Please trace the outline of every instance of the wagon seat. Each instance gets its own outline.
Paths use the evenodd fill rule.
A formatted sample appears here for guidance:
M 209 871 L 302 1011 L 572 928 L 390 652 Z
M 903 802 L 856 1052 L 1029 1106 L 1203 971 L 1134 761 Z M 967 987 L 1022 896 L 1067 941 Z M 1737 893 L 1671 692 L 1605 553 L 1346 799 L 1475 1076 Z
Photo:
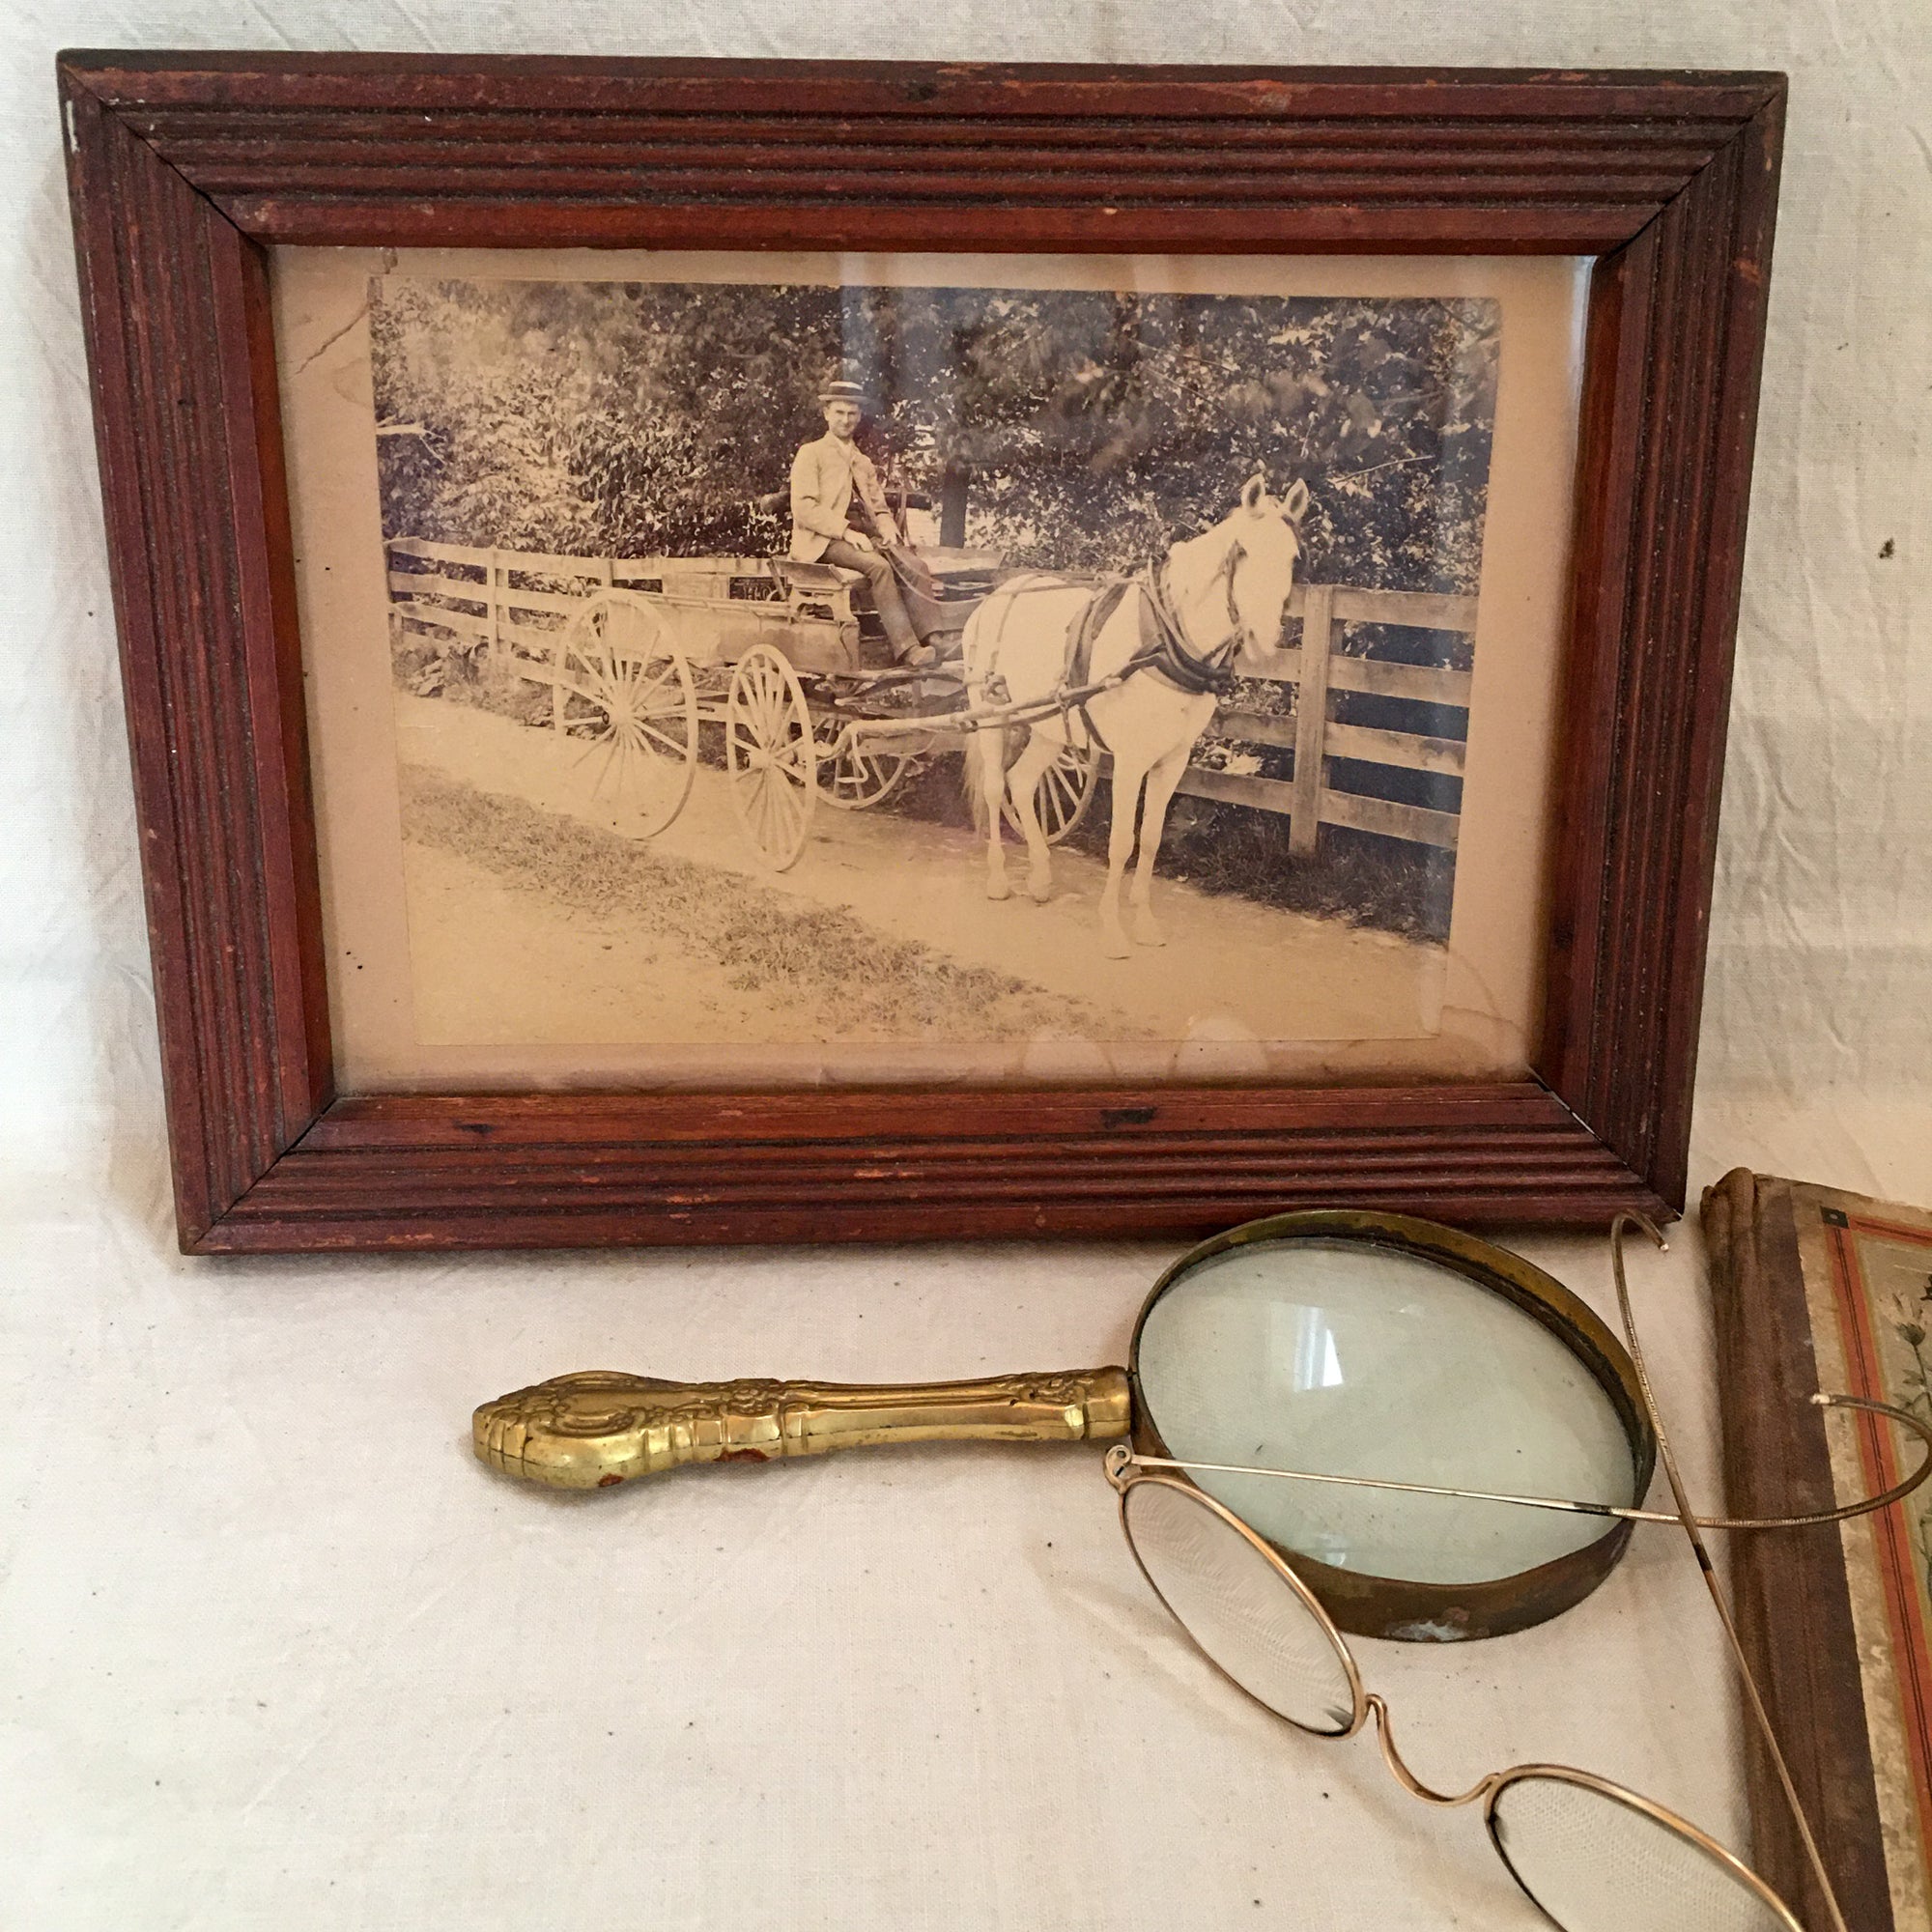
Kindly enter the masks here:
M 959 655 L 963 631 L 975 609 L 1003 575 L 1000 554 L 954 547 L 932 545 L 892 553 L 906 609 L 917 635 L 944 657 Z M 824 598 L 830 605 L 845 602 L 858 616 L 863 639 L 883 641 L 883 630 L 859 573 L 827 563 L 804 563 L 778 555 L 773 567 L 796 598 Z

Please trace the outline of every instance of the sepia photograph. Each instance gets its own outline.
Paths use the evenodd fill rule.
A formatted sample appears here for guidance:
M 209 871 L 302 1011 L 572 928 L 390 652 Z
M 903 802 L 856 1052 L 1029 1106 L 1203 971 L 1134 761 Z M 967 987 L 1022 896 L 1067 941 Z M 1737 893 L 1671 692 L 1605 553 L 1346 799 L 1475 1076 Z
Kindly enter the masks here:
M 332 393 L 366 393 L 359 460 L 379 558 L 385 739 L 360 751 L 393 801 L 404 955 L 380 974 L 423 1050 L 662 1048 L 669 1067 L 857 1068 L 860 1077 L 1094 1077 L 1128 1067 L 1241 1078 L 1445 1036 L 1506 333 L 1495 295 L 1213 293 L 1123 274 L 1117 286 L 915 279 L 917 261 L 784 276 L 733 258 L 654 277 L 444 272 L 387 259 L 314 358 L 353 352 Z M 1506 1049 L 1447 1039 L 1435 1065 L 1521 1056 L 1520 1019 Z

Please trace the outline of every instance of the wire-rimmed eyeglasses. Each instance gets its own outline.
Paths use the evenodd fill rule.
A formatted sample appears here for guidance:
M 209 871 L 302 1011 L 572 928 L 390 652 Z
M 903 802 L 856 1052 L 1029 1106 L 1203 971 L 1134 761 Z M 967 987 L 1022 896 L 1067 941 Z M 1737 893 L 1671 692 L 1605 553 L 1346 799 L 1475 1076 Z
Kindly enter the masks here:
M 1193 1464 L 1137 1455 L 1122 1443 L 1104 1462 L 1135 1561 L 1161 1602 L 1215 1668 L 1270 1712 L 1311 1735 L 1347 1740 L 1374 1720 L 1382 1756 L 1398 1781 L 1415 1798 L 1445 1808 L 1479 1804 L 1491 1841 L 1518 1885 L 1562 1932 L 1804 1932 L 1794 1912 L 1741 1860 L 1686 1819 L 1619 1784 L 1575 1767 L 1530 1762 L 1492 1773 L 1462 1793 L 1436 1792 L 1415 1777 L 1397 1751 L 1385 1700 L 1365 1688 L 1356 1661 L 1333 1621 L 1286 1558 L 1231 1510 L 1185 1478 Z M 1856 1398 L 1825 1396 L 1814 1401 L 1884 1414 L 1918 1435 L 1929 1452 L 1911 1477 L 1882 1493 L 1832 1511 L 1778 1519 L 1700 1518 L 1691 1512 L 1657 1406 L 1632 1317 L 1622 1256 L 1623 1231 L 1633 1221 L 1663 1247 L 1659 1231 L 1638 1216 L 1621 1216 L 1611 1231 L 1613 1268 L 1626 1339 L 1675 1506 L 1673 1513 L 1391 1483 L 1371 1486 L 1678 1523 L 1690 1539 L 1836 1932 L 1849 1931 L 1748 1665 L 1701 1534 L 1703 1528 L 1759 1529 L 1838 1521 L 1895 1502 L 1932 1473 L 1932 1428 L 1904 1410 Z M 1314 1482 L 1360 1482 L 1310 1471 L 1237 1470 Z

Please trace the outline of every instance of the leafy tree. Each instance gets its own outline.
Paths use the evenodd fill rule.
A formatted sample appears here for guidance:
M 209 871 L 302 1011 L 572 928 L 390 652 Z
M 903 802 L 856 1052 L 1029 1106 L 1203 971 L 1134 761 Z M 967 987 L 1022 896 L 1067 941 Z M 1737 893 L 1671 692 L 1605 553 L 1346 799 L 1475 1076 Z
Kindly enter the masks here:
M 826 375 L 855 373 L 877 400 L 863 436 L 891 483 L 938 495 L 951 477 L 967 484 L 969 540 L 1028 565 L 1128 569 L 1225 513 L 1246 476 L 1263 469 L 1277 492 L 1301 475 L 1314 493 L 1303 534 L 1310 578 L 1391 588 L 1473 590 L 1479 566 L 1500 331 L 1494 303 L 1468 300 L 1247 298 L 1069 291 L 848 289 L 779 285 L 419 281 L 394 277 L 376 283 L 371 308 L 384 529 L 451 541 L 610 554 L 766 553 L 784 539 L 784 514 L 755 500 L 783 491 L 795 447 L 821 428 L 815 394 Z

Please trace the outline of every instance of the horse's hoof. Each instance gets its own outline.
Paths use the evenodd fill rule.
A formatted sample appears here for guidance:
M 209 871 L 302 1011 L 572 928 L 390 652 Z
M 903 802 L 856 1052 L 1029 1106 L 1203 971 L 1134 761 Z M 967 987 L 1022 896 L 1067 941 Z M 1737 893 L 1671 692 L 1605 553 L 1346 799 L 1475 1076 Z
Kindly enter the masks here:
M 1049 901 L 1053 896 L 1054 888 L 1050 877 L 1030 877 L 1027 888 L 1029 895 L 1035 902 L 1043 904 Z
M 1160 947 L 1166 943 L 1164 932 L 1157 923 L 1151 918 L 1145 917 L 1134 922 L 1133 938 L 1140 945 L 1146 947 Z
M 1011 897 L 1011 885 L 1003 877 L 987 881 L 986 895 L 989 900 L 1000 901 Z
M 1122 961 L 1132 956 L 1132 949 L 1123 932 L 1116 930 L 1103 933 L 1100 947 L 1105 957 Z

